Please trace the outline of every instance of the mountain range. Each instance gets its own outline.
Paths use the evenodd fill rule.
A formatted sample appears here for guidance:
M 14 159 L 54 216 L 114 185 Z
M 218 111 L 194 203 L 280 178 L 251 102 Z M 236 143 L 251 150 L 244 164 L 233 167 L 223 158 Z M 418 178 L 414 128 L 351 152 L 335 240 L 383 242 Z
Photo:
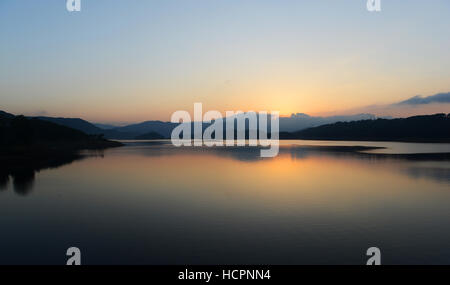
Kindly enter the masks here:
M 156 138 L 154 137 L 170 138 L 171 132 L 178 124 L 169 122 L 157 121 L 147 121 L 120 127 L 115 127 L 111 125 L 97 124 L 78 118 L 59 118 L 39 116 L 35 118 L 51 122 L 79 130 L 87 134 L 104 135 L 105 138 L 112 139 L 144 139 L 145 137 Z M 298 131 L 312 127 L 338 122 L 345 122 L 361 120 L 372 120 L 376 118 L 373 114 L 361 114 L 345 116 L 317 117 L 301 113 L 293 114 L 289 117 L 280 117 L 280 132 L 291 132 Z M 204 127 L 208 126 L 205 122 Z
M 335 140 L 407 141 L 428 142 L 450 142 L 450 114 L 437 114 L 394 119 L 378 118 L 369 114 L 363 114 L 351 116 L 313 117 L 303 114 L 296 114 L 289 117 L 280 118 L 280 139 L 302 139 Z M 27 136 L 31 135 L 38 141 L 53 139 L 57 139 L 59 134 L 68 141 L 75 139 L 82 141 L 92 141 L 92 138 L 127 139 L 158 139 L 169 138 L 174 127 L 179 124 L 175 123 L 158 121 L 150 121 L 109 129 L 103 129 L 83 119 L 75 118 L 31 117 L 15 116 L 0 110 L 0 125 L 8 138 L 18 138 L 15 128 L 11 128 L 11 121 L 21 129 L 26 128 L 23 134 Z M 203 123 L 203 130 L 210 125 L 207 123 Z M 248 137 L 248 122 L 246 128 L 246 137 Z

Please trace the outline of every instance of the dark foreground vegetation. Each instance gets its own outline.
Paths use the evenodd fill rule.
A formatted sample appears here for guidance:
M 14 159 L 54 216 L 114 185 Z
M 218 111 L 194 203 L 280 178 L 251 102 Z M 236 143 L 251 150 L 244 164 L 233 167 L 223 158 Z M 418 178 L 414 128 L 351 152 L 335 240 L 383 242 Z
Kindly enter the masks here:
M 1 111 L 0 116 L 0 158 L 5 159 L 17 157 L 41 157 L 61 155 L 65 155 L 84 149 L 98 150 L 113 147 L 121 146 L 121 143 L 107 140 L 101 136 L 95 135 L 89 135 L 77 130 L 50 122 L 34 118 L 27 118 L 23 116 L 15 116 Z

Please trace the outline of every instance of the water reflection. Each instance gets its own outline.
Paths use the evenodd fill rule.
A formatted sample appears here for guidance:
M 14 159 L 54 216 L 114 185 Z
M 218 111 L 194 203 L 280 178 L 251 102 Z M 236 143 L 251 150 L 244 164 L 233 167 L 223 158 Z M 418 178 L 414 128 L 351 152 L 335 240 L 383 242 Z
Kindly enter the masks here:
M 437 167 L 410 167 L 405 169 L 405 173 L 411 177 L 418 179 L 423 178 L 425 178 L 433 180 L 437 182 L 447 183 L 450 184 L 450 168 L 442 167 L 443 168 Z
M 4 191 L 8 187 L 9 181 L 9 175 L 6 173 L 0 172 L 0 191 Z
M 35 178 L 35 172 L 36 170 L 28 168 L 24 168 L 22 169 L 17 169 L 13 170 L 10 174 L 12 176 L 13 180 L 13 186 L 15 193 L 24 196 L 30 193 L 33 187 Z
M 91 156 L 103 155 L 103 153 L 94 153 L 90 152 L 83 154 L 75 154 L 59 155 L 51 158 L 31 159 L 26 158 L 18 159 L 11 159 L 2 161 L 0 168 L 0 191 L 4 191 L 8 189 L 11 179 L 14 192 L 19 195 L 26 196 L 32 192 L 34 185 L 36 173 L 46 169 L 58 168 L 59 167 L 70 164 L 75 161 Z
M 300 160 L 307 159 L 311 157 L 329 157 L 337 159 L 347 160 L 351 159 L 367 163 L 384 163 L 385 165 L 391 163 L 400 163 L 399 167 L 394 169 L 413 178 L 423 178 L 446 183 L 450 183 L 450 153 L 402 153 L 398 154 L 386 152 L 375 152 L 384 148 L 379 146 L 347 146 L 309 145 L 281 145 L 278 158 L 288 155 L 294 160 Z M 224 158 L 229 158 L 237 161 L 253 163 L 266 160 L 277 159 L 277 157 L 273 158 L 261 158 L 260 153 L 261 147 L 205 147 L 201 148 L 197 147 L 186 147 L 178 148 L 172 147 L 169 142 L 160 141 L 162 142 L 130 143 L 131 148 L 129 152 L 136 152 L 145 157 L 153 157 L 170 156 L 183 154 L 196 155 L 206 155 L 208 154 Z M 437 162 L 439 166 L 419 166 L 421 165 L 408 166 L 408 162 Z M 407 164 L 402 167 L 402 162 Z
M 420 152 L 420 147 L 417 153 L 412 152 L 398 153 L 389 152 L 387 147 L 384 147 L 382 142 L 374 143 L 369 142 L 356 142 L 362 145 L 352 145 L 355 142 L 339 142 L 340 144 L 347 143 L 350 145 L 301 145 L 293 144 L 289 145 L 285 144 L 280 145 L 279 155 L 284 155 L 289 154 L 293 158 L 299 159 L 308 157 L 312 155 L 317 156 L 325 155 L 339 158 L 350 157 L 363 160 L 404 160 L 427 161 L 450 161 L 450 152 L 430 152 L 427 148 L 427 152 Z M 123 141 L 133 149 L 129 152 L 133 152 L 141 150 L 140 154 L 144 156 L 157 156 L 176 155 L 185 153 L 194 154 L 212 154 L 223 157 L 228 157 L 240 161 L 256 162 L 262 160 L 275 159 L 277 158 L 260 158 L 260 151 L 263 148 L 259 146 L 253 147 L 192 147 L 184 147 L 176 148 L 171 145 L 170 141 L 164 140 L 159 141 L 149 141 L 145 142 L 135 141 Z M 363 144 L 368 143 L 369 147 Z
M 419 162 L 445 162 L 436 166 L 406 165 L 395 170 L 414 178 L 424 178 L 443 183 L 450 183 L 450 168 L 448 163 L 450 159 L 450 153 L 406 153 L 398 154 L 375 152 L 383 147 L 377 146 L 362 146 L 354 145 L 350 146 L 340 145 L 281 145 L 278 156 L 274 158 L 260 158 L 261 147 L 187 147 L 175 148 L 167 141 L 160 141 L 138 142 L 132 141 L 127 143 L 126 147 L 119 149 L 122 154 L 138 154 L 143 157 L 151 157 L 174 156 L 182 154 L 197 155 L 211 155 L 223 158 L 227 158 L 241 162 L 255 163 L 260 161 L 276 159 L 285 156 L 289 156 L 294 160 L 301 160 L 313 157 L 325 157 L 346 160 L 350 159 L 362 161 L 366 163 L 381 163 L 414 161 Z M 0 191 L 5 191 L 11 183 L 16 194 L 25 196 L 32 192 L 34 185 L 36 172 L 47 169 L 57 168 L 87 157 L 105 157 L 104 151 L 85 151 L 80 153 L 54 157 L 50 159 L 41 160 L 3 161 L 0 167 Z
M 150 143 L 131 143 L 124 147 L 107 150 L 103 153 L 81 153 L 84 157 L 93 155 L 100 158 L 89 158 L 75 163 L 70 159 L 64 163 L 53 163 L 54 170 L 37 172 L 50 166 L 47 162 L 32 167 L 31 177 L 26 175 L 15 191 L 0 192 L 0 208 L 5 214 L 1 215 L 2 241 L 0 245 L 0 264 L 64 264 L 67 247 L 77 245 L 85 254 L 84 264 L 365 264 L 365 251 L 369 246 L 378 245 L 382 250 L 384 264 L 413 263 L 450 263 L 450 204 L 449 177 L 450 161 L 447 154 L 407 154 L 398 155 L 367 152 L 365 148 L 353 145 L 360 143 L 349 142 L 350 147 L 343 148 L 300 145 L 281 147 L 279 157 L 260 159 L 259 148 L 176 148 L 165 142 Z M 11 168 L 0 172 L 0 187 L 13 190 L 16 176 Z M 12 193 L 30 192 L 33 188 L 35 193 L 22 200 Z

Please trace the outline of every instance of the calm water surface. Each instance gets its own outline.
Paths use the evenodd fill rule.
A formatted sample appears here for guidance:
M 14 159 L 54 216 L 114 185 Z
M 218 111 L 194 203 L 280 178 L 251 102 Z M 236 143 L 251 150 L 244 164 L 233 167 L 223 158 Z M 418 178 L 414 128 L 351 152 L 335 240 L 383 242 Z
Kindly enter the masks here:
M 165 143 L 145 142 L 127 142 L 127 146 L 89 155 L 85 158 L 53 164 L 53 168 L 25 171 L 14 176 L 0 175 L 0 264 L 65 264 L 67 247 L 75 246 L 81 248 L 83 264 L 361 264 L 366 262 L 365 250 L 375 245 L 382 250 L 382 263 L 450 263 L 450 162 L 447 155 L 432 155 L 431 152 L 450 152 L 450 144 L 423 144 L 364 142 L 283 141 L 279 155 L 271 159 L 261 159 L 257 148 L 175 148 Z M 384 146 L 389 148 L 361 153 L 323 150 L 305 145 L 352 145 Z M 417 155 L 413 153 L 427 153 L 431 155 Z

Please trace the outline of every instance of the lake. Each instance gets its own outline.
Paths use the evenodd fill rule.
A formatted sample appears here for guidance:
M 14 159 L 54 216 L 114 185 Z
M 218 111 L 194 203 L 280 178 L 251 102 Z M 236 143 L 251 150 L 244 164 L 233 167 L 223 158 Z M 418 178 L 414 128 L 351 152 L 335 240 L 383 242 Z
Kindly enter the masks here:
M 272 158 L 259 158 L 259 148 L 243 147 L 237 148 L 174 147 L 167 142 L 126 141 L 126 146 L 98 152 L 84 152 L 83 156 L 33 169 L 18 171 L 14 176 L 0 175 L 0 264 L 65 264 L 67 247 L 80 247 L 83 264 L 366 264 L 366 250 L 373 245 L 381 249 L 382 264 L 450 264 L 450 144 L 429 144 L 373 142 L 281 141 L 279 156 Z M 326 146 L 379 146 L 387 148 L 361 151 L 342 150 Z

